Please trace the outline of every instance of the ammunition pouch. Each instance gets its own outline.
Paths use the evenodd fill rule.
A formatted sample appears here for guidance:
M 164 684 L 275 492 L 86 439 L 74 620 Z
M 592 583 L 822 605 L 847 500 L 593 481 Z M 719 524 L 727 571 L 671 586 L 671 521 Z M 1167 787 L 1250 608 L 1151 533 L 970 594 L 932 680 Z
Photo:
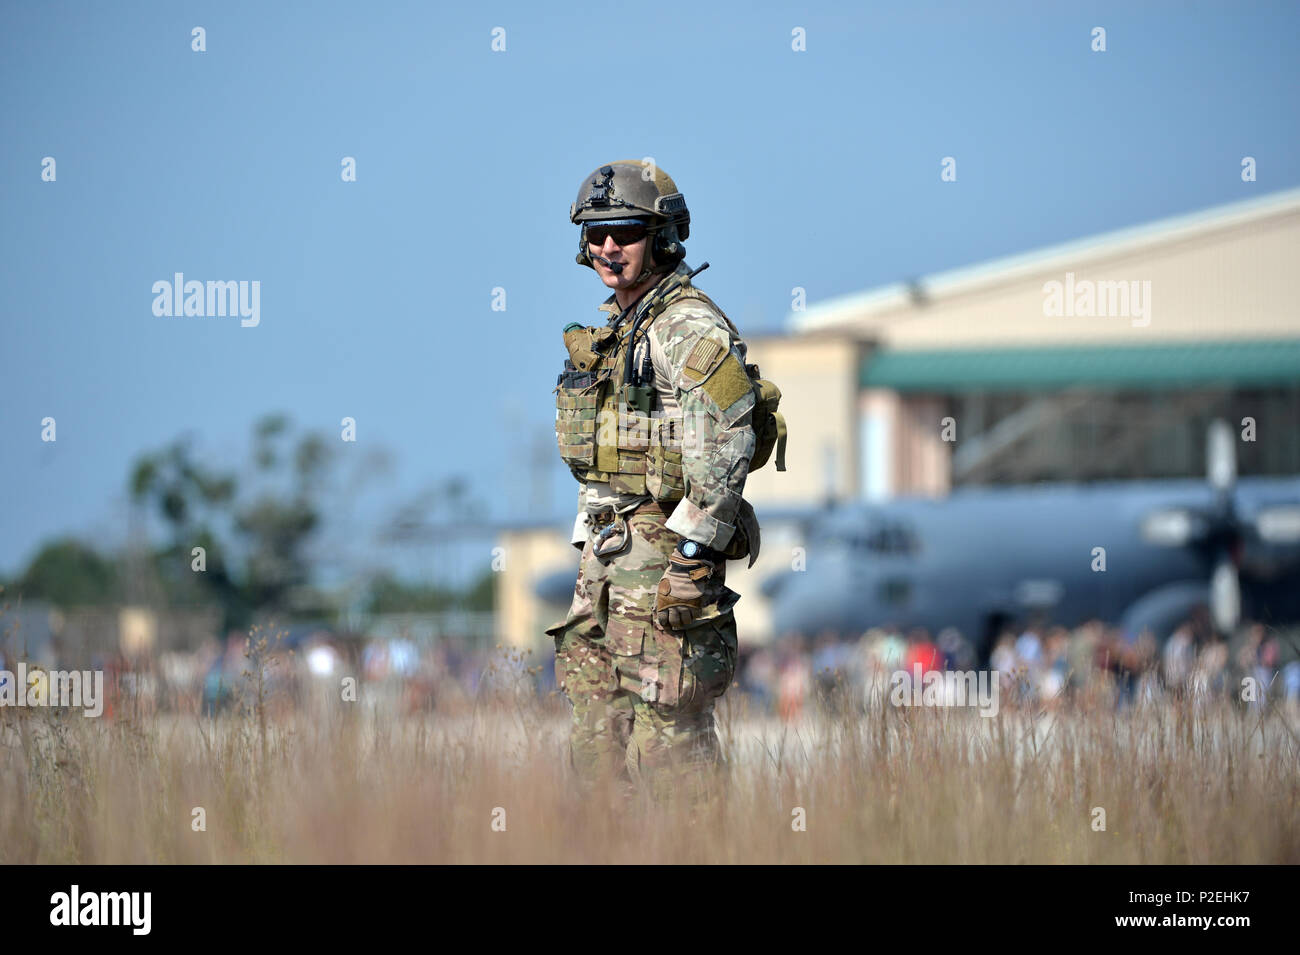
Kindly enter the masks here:
M 563 334 L 564 342 L 574 368 L 580 372 L 590 371 L 596 367 L 605 349 L 613 342 L 616 333 L 609 327 L 584 327 L 574 323 L 566 327 Z
M 682 459 L 681 442 L 682 419 L 661 417 L 651 420 L 651 440 L 647 455 L 645 481 L 647 492 L 659 501 L 678 501 L 684 496 L 685 484 Z
M 596 460 L 596 428 L 601 378 L 589 371 L 580 371 L 574 368 L 571 361 L 566 361 L 565 371 L 560 374 L 555 391 L 557 408 L 556 423 L 557 440 L 562 459 L 573 469 L 593 467 Z

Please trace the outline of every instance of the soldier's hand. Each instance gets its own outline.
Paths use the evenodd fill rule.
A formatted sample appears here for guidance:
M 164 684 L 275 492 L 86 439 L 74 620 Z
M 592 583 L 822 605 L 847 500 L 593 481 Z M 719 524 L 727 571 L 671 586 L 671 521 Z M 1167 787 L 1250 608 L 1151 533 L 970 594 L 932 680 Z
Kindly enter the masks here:
M 685 629 L 700 615 L 704 600 L 704 588 L 714 569 L 713 562 L 697 559 L 688 559 L 674 552 L 669 559 L 669 566 L 659 584 L 655 611 L 658 624 L 662 629 L 675 630 Z

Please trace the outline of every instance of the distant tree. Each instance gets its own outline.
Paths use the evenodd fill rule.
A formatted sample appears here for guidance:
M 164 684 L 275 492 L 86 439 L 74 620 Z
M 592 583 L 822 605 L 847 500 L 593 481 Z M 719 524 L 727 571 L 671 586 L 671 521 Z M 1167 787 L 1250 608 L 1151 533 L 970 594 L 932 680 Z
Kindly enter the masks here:
M 243 629 L 260 613 L 320 617 L 333 612 L 332 599 L 313 586 L 318 561 L 337 560 L 341 541 L 321 542 L 327 491 L 351 501 L 367 479 L 386 470 L 389 459 L 380 447 L 352 457 L 349 483 L 337 488 L 332 481 L 342 455 L 337 442 L 315 431 L 293 435 L 288 417 L 272 413 L 254 424 L 250 466 L 238 471 L 200 462 L 189 434 L 134 460 L 127 479 L 131 502 L 163 522 L 164 540 L 143 563 L 130 550 L 120 558 L 103 556 L 87 545 L 67 538 L 47 545 L 20 576 L 6 585 L 4 599 L 45 599 L 63 606 L 160 599 L 172 606 L 218 605 L 222 610 L 224 629 Z M 490 608 L 492 574 L 464 590 L 401 582 L 387 575 L 374 582 L 369 603 L 373 612 Z M 452 478 L 432 496 L 432 503 L 457 520 L 473 519 L 481 510 L 464 478 Z M 203 570 L 195 569 L 196 548 L 202 548 Z
M 291 451 L 283 445 L 290 444 L 287 419 L 282 415 L 270 415 L 255 425 L 254 461 L 259 474 L 270 488 L 236 510 L 234 528 L 246 547 L 247 557 L 245 582 L 248 599 L 253 606 L 274 611 L 305 610 L 303 596 L 311 600 L 308 587 L 313 571 L 307 545 L 322 521 L 318 497 L 336 457 L 322 436 L 311 432 L 301 437 Z M 276 477 L 284 487 L 273 488 Z
M 451 610 L 492 611 L 497 575 L 489 570 L 485 572 L 469 586 L 462 589 L 442 587 L 438 585 L 403 582 L 390 574 L 377 576 L 371 583 L 369 603 L 367 609 L 369 613 L 425 613 Z
M 464 592 L 463 604 L 466 610 L 489 612 L 495 608 L 496 585 L 499 578 L 498 574 L 489 569 L 483 572 L 479 578 Z
M 389 573 L 378 575 L 371 583 L 368 613 L 387 613 L 439 612 L 456 607 L 458 595 L 456 591 L 435 585 L 404 583 Z
M 212 512 L 226 507 L 233 501 L 238 485 L 233 474 L 208 471 L 192 457 L 190 436 L 183 436 L 161 451 L 141 456 L 133 466 L 128 487 L 135 502 L 152 501 L 159 515 L 170 528 L 173 542 L 183 544 L 193 539 L 196 525 L 201 525 Z
M 193 454 L 191 437 L 185 434 L 160 451 L 141 455 L 132 467 L 127 486 L 133 503 L 151 508 L 164 522 L 169 543 L 153 551 L 151 568 L 168 601 L 175 606 L 215 602 L 223 609 L 224 629 L 245 626 L 251 616 L 248 601 L 232 572 L 229 548 L 222 540 L 220 527 L 226 522 L 239 485 L 233 473 L 206 468 Z M 206 571 L 196 574 L 192 569 L 194 547 L 203 547 Z
M 71 538 L 64 538 L 45 545 L 32 560 L 20 578 L 13 594 L 6 588 L 6 597 L 21 596 L 24 601 L 43 600 L 62 608 L 109 604 L 120 601 L 119 576 L 113 559 L 101 555 L 87 544 Z
M 247 626 L 255 612 L 300 610 L 313 570 L 306 544 L 322 522 L 317 498 L 335 458 L 321 435 L 309 432 L 293 443 L 287 416 L 275 414 L 262 417 L 254 426 L 250 481 L 256 488 L 247 499 L 240 496 L 240 484 L 233 473 L 203 466 L 195 459 L 188 435 L 155 453 L 143 455 L 133 466 L 129 482 L 132 499 L 159 514 L 168 530 L 169 544 L 155 552 L 154 563 L 169 599 L 185 603 L 201 599 L 214 600 L 223 608 L 226 628 Z M 193 548 L 204 547 L 207 570 L 202 574 L 191 571 Z

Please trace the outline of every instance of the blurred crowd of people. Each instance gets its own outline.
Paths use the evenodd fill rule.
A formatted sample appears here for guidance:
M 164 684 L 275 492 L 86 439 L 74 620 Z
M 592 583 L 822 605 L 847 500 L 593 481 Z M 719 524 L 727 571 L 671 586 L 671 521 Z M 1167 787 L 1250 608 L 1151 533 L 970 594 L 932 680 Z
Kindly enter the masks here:
M 976 647 L 959 632 L 949 627 L 935 636 L 925 629 L 872 628 L 855 641 L 843 641 L 828 633 L 813 640 L 797 633 L 742 655 L 738 685 L 760 708 L 796 720 L 818 692 L 848 691 L 878 702 L 889 693 L 892 675 L 901 671 L 908 681 L 932 671 L 990 671 L 998 674 L 1000 699 L 1012 705 L 1056 706 L 1065 700 L 1086 696 L 1124 706 L 1182 697 L 1202 700 L 1231 697 L 1245 704 L 1263 705 L 1270 698 L 1300 709 L 1300 659 L 1280 634 L 1269 634 L 1261 623 L 1248 622 L 1239 628 L 1235 640 L 1223 640 L 1201 616 L 1182 622 L 1161 647 L 1149 631 L 1128 637 L 1119 628 L 1094 619 L 1074 628 L 1041 623 L 1001 631 L 993 642 L 987 661 L 982 661 Z
M 218 715 L 263 706 L 273 717 L 302 707 L 317 699 L 381 705 L 396 715 L 438 709 L 445 712 L 470 708 L 485 686 L 529 679 L 528 668 L 514 664 L 511 655 L 476 640 L 451 636 L 432 643 L 400 638 L 363 640 L 322 630 L 292 642 L 270 639 L 260 643 L 260 636 L 234 630 L 223 640 L 209 640 L 192 652 L 139 653 L 128 657 L 121 652 L 93 657 L 87 666 L 105 672 L 106 719 L 167 712 Z M 0 669 L 12 669 L 0 650 Z
M 1098 620 L 1071 629 L 1042 622 L 1003 631 L 993 640 L 985 661 L 979 649 L 954 628 L 932 635 L 924 629 L 873 628 L 855 640 L 789 634 L 764 647 L 742 646 L 733 695 L 743 695 L 756 710 L 797 721 L 821 694 L 840 693 L 872 703 L 887 698 L 894 676 L 949 671 L 997 673 L 1002 704 L 1052 707 L 1083 696 L 1126 707 L 1169 698 L 1232 698 L 1248 705 L 1274 700 L 1300 709 L 1300 659 L 1286 640 L 1258 623 L 1243 623 L 1232 640 L 1221 639 L 1203 617 L 1186 620 L 1161 646 L 1149 632 L 1131 636 Z M 106 717 L 167 712 L 215 715 L 261 704 L 273 715 L 330 699 L 382 706 L 392 715 L 465 712 L 489 694 L 545 695 L 555 690 L 552 652 L 522 651 L 467 638 L 447 637 L 433 641 L 344 637 L 321 629 L 290 642 L 232 631 L 224 641 L 210 640 L 194 651 L 127 657 L 117 654 L 91 662 L 105 673 Z M 0 669 L 13 669 L 1 652 Z

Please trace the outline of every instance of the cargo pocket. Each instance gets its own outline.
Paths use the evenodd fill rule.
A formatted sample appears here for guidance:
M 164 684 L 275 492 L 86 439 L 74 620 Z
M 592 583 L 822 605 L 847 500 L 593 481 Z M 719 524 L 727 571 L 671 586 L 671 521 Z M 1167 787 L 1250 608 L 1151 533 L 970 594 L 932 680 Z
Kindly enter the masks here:
M 654 664 L 643 652 L 645 645 L 645 624 L 629 623 L 620 618 L 610 617 L 605 628 L 605 643 L 613 657 L 617 678 L 617 684 L 620 689 L 634 694 L 647 701 L 656 701 L 660 692 L 658 672 Z
M 705 627 L 685 631 L 683 637 L 683 663 L 681 681 L 680 706 L 701 710 L 723 694 L 733 681 L 736 670 L 738 649 L 736 639 L 729 628 L 711 624 Z
M 644 624 L 628 622 L 619 617 L 609 616 L 605 631 L 605 644 L 609 652 L 617 656 L 638 656 L 642 655 L 645 628 Z
M 640 675 L 642 686 L 642 699 L 667 707 L 676 707 L 680 702 L 683 674 L 682 640 L 679 636 L 653 625 L 645 642 Z

